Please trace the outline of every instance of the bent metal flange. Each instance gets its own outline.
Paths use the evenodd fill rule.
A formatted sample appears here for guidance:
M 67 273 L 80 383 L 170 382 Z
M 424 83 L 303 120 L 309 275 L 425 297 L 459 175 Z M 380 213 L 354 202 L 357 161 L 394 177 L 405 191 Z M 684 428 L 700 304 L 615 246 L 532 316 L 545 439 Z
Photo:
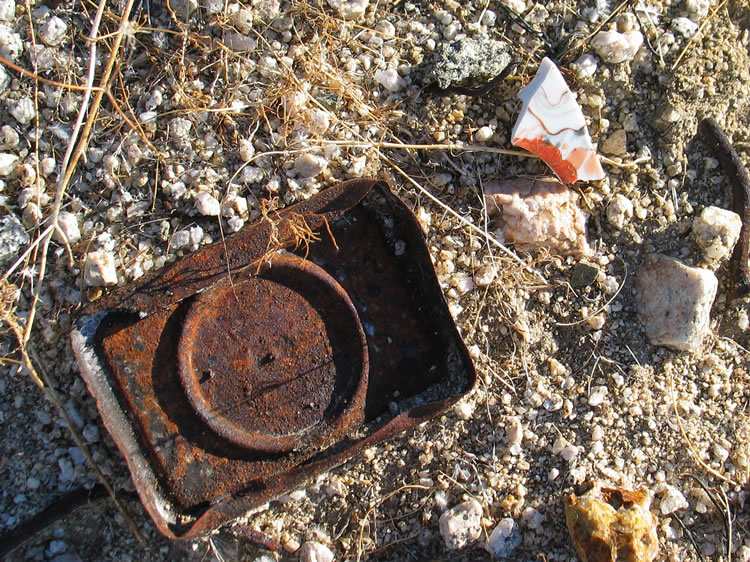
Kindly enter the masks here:
M 362 450 L 425 421 L 451 405 L 474 386 L 476 373 L 442 296 L 419 225 L 407 206 L 381 181 L 360 179 L 347 181 L 248 226 L 221 242 L 205 247 L 89 305 L 77 320 L 71 339 L 80 369 L 106 426 L 128 463 L 137 491 L 160 531 L 169 537 L 184 539 L 199 536 L 329 469 Z

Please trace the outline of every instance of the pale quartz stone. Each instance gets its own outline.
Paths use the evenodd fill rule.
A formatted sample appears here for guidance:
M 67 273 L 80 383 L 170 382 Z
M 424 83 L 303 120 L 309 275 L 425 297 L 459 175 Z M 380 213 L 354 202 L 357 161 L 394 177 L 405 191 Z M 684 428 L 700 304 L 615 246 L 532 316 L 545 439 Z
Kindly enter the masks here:
M 545 515 L 541 512 L 535 508 L 531 507 L 527 507 L 522 513 L 522 517 L 523 521 L 527 524 L 529 528 L 536 530 L 540 530 L 545 519 Z
M 618 129 L 608 136 L 606 140 L 600 144 L 600 150 L 605 154 L 609 154 L 619 156 L 624 155 L 627 151 L 627 135 L 625 129 Z
M 6 71 L 4 66 L 0 66 L 0 93 L 4 92 L 10 84 L 11 78 L 7 71 Z
M 247 162 L 251 161 L 255 154 L 255 149 L 251 140 L 249 139 L 241 139 L 239 145 L 239 156 L 243 162 Z
M 500 558 L 509 558 L 520 545 L 522 541 L 519 525 L 511 518 L 505 518 L 500 520 L 490 535 L 484 547 L 493 557 Z
M 677 33 L 681 35 L 686 38 L 690 38 L 697 32 L 699 25 L 690 19 L 685 17 L 677 17 L 672 20 L 671 25 L 672 29 Z
M 482 512 L 482 506 L 475 500 L 470 500 L 457 505 L 451 509 L 442 514 L 439 521 L 440 532 L 448 549 L 454 550 L 463 548 L 480 538 L 482 530 L 481 524 Z
M 117 282 L 117 276 L 114 256 L 111 252 L 103 251 L 90 252 L 87 256 L 84 273 L 84 281 L 89 286 L 100 286 L 115 285 Z
M 186 229 L 182 229 L 184 230 L 177 231 L 172 238 L 171 247 L 176 250 L 184 247 L 190 245 L 190 232 Z
M 197 197 L 195 205 L 196 209 L 201 215 L 208 216 L 220 216 L 221 208 L 220 202 L 212 195 L 206 192 L 200 192 Z
M 730 256 L 735 245 L 738 240 L 742 226 L 742 221 L 740 216 L 731 211 L 717 207 L 710 206 L 703 209 L 700 215 L 694 219 L 692 229 L 693 239 L 698 247 L 702 250 L 706 262 L 719 262 Z
M 323 172 L 327 167 L 327 162 L 323 157 L 311 154 L 302 154 L 295 159 L 294 164 L 294 168 L 298 176 L 305 178 L 314 177 Z
M 63 20 L 56 16 L 52 16 L 41 28 L 40 34 L 44 43 L 50 46 L 55 46 L 60 44 L 64 40 L 67 33 L 67 26 Z
M 298 552 L 300 562 L 333 562 L 334 558 L 333 552 L 326 546 L 318 542 L 308 541 L 301 546 Z
M 467 400 L 463 400 L 454 405 L 454 411 L 459 418 L 463 420 L 470 420 L 474 412 L 475 407 L 475 403 L 471 402 Z
M 388 68 L 390 69 L 376 71 L 374 77 L 377 82 L 391 92 L 396 92 L 402 89 L 406 86 L 405 82 L 394 68 Z
M 8 109 L 10 113 L 20 124 L 25 125 L 29 123 L 34 119 L 35 111 L 34 104 L 31 98 L 27 97 L 21 98 Z
M 15 0 L 0 0 L 0 20 L 5 21 L 12 21 L 15 17 Z
M 14 172 L 17 163 L 19 159 L 13 154 L 9 153 L 0 153 L 0 177 L 5 177 L 9 175 Z
M 232 18 L 236 29 L 241 33 L 246 35 L 252 32 L 253 15 L 252 11 L 246 8 L 241 8 L 233 14 Z
M 586 241 L 586 215 L 578 204 L 579 195 L 556 180 L 546 179 L 517 178 L 500 182 L 489 182 L 485 189 L 488 211 L 491 216 L 498 216 L 504 233 L 505 240 L 514 244 L 521 251 L 545 248 L 563 255 L 584 256 L 591 256 L 593 252 Z
M 75 214 L 67 211 L 61 211 L 58 216 L 58 224 L 62 233 L 56 231 L 54 235 L 55 240 L 59 242 L 66 242 L 72 244 L 79 242 L 81 238 L 81 235 L 77 218 Z
M 11 28 L 4 24 L 0 24 L 0 56 L 15 62 L 23 51 L 23 41 L 18 33 L 15 33 Z
M 605 386 L 594 386 L 591 391 L 588 398 L 588 402 L 589 406 L 595 407 L 600 405 L 604 400 L 608 392 L 608 388 Z
M 355 20 L 361 18 L 365 13 L 369 4 L 369 0 L 327 0 L 329 6 L 336 10 L 342 19 L 347 20 Z
M 708 329 L 710 317 L 710 310 L 718 288 L 718 281 L 713 273 L 705 269 L 687 266 L 676 259 L 661 255 L 653 255 L 648 257 L 636 275 L 637 307 L 645 329 L 646 334 L 652 344 L 663 345 L 680 350 L 693 352 L 697 351 Z
M 618 194 L 614 196 L 607 209 L 607 218 L 610 224 L 616 228 L 619 229 L 623 228 L 624 226 L 633 215 L 633 204 L 627 197 L 621 194 Z
M 257 41 L 253 38 L 240 33 L 226 31 L 223 36 L 223 41 L 227 48 L 234 52 L 250 52 L 255 50 L 257 46 Z
M 664 490 L 661 496 L 660 509 L 662 515 L 668 515 L 682 509 L 687 509 L 689 505 L 684 495 L 676 488 L 670 485 L 664 485 Z
M 708 15 L 711 3 L 711 0 L 685 0 L 685 6 L 686 10 L 690 13 L 692 19 L 697 20 L 702 18 Z
M 492 137 L 494 133 L 491 127 L 487 126 L 483 126 L 478 129 L 475 134 L 474 137 L 477 142 L 485 142 L 489 141 Z
M 55 171 L 56 167 L 56 162 L 55 158 L 51 157 L 41 158 L 40 165 L 40 172 L 43 177 L 47 177 Z
M 508 449 L 512 455 L 520 455 L 524 431 L 522 422 L 520 417 L 516 416 L 512 416 L 507 419 L 505 430 Z
M 585 54 L 578 58 L 573 64 L 579 77 L 584 77 L 593 76 L 596 72 L 598 65 L 598 60 L 592 54 Z
M 616 31 L 601 31 L 592 39 L 590 43 L 597 53 L 605 62 L 615 64 L 621 63 L 633 59 L 643 43 L 643 36 L 640 31 L 631 31 L 624 33 L 620 33 Z

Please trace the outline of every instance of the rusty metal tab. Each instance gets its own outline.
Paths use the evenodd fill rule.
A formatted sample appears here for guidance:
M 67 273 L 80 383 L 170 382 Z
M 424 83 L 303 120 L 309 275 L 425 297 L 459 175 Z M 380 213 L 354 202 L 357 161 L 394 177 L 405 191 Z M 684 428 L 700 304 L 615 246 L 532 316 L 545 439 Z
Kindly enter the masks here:
M 410 210 L 381 181 L 351 180 L 248 226 L 222 243 L 210 245 L 88 306 L 78 320 L 71 338 L 82 375 L 95 399 L 104 422 L 127 461 L 140 497 L 161 532 L 172 538 L 190 538 L 204 534 L 378 442 L 417 425 L 448 407 L 473 387 L 477 375 L 444 302 L 419 225 Z

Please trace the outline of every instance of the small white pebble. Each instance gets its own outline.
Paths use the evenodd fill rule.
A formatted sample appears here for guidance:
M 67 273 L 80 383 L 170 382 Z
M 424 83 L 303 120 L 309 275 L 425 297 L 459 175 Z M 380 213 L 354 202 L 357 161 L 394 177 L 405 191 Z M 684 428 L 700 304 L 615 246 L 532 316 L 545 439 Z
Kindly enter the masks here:
M 0 177 L 5 177 L 13 173 L 19 160 L 14 154 L 8 153 L 0 153 Z
M 369 4 L 369 0 L 327 0 L 328 4 L 339 13 L 340 16 L 345 20 L 353 20 L 361 18 L 365 13 Z
M 489 141 L 492 137 L 494 133 L 493 129 L 488 126 L 483 126 L 478 129 L 474 135 L 474 137 L 477 142 L 485 142 Z
M 298 176 L 305 178 L 314 177 L 323 172 L 327 167 L 327 161 L 321 156 L 306 153 L 297 157 L 294 162 L 294 168 Z
M 27 97 L 21 98 L 14 104 L 9 109 L 10 114 L 22 125 L 26 125 L 34 119 L 35 111 L 34 104 L 31 98 Z
M 102 286 L 113 285 L 117 283 L 117 276 L 114 255 L 109 252 L 101 250 L 89 253 L 86 259 L 84 275 L 84 281 L 89 286 Z
M 390 68 L 385 70 L 377 70 L 374 75 L 376 82 L 392 92 L 396 92 L 404 88 L 407 85 L 395 69 Z
M 475 403 L 468 400 L 462 400 L 454 406 L 454 411 L 459 418 L 463 420 L 470 420 L 474 412 L 475 407 Z
M 598 60 L 592 54 L 585 54 L 578 58 L 573 64 L 579 77 L 584 77 L 593 76 L 596 72 L 598 65 Z
M 301 546 L 298 552 L 300 562 L 333 562 L 334 558 L 333 552 L 326 546 L 320 543 L 312 541 L 308 541 Z
M 80 241 L 81 235 L 77 218 L 75 214 L 67 211 L 61 211 L 58 216 L 58 223 L 61 233 L 56 231 L 54 235 L 55 240 L 59 242 L 66 242 L 71 244 L 75 244 Z
M 676 488 L 670 485 L 665 485 L 664 488 L 665 488 L 661 498 L 660 509 L 662 515 L 668 515 L 677 511 L 688 507 L 689 505 L 684 495 Z
M 608 392 L 608 388 L 605 386 L 594 386 L 591 390 L 588 398 L 588 402 L 589 406 L 595 407 L 600 405 L 604 400 Z
M 67 33 L 67 24 L 60 18 L 56 16 L 52 16 L 42 27 L 40 33 L 41 37 L 45 44 L 52 46 L 59 45 L 64 40 Z
M 221 206 L 219 201 L 212 195 L 206 192 L 200 192 L 197 197 L 195 205 L 196 209 L 201 215 L 208 216 L 219 216 L 221 211 Z
M 634 208 L 632 203 L 628 198 L 621 194 L 617 194 L 612 200 L 607 209 L 607 217 L 610 224 L 616 228 L 619 229 L 623 228 L 630 218 L 632 218 Z

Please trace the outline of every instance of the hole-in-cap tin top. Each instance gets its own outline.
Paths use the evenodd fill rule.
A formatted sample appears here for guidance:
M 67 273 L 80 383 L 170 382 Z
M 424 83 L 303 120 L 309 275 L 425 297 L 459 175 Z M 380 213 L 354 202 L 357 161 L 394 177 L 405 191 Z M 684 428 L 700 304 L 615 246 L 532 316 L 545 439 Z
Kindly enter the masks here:
M 299 446 L 329 441 L 337 434 L 362 421 L 368 371 L 367 342 L 354 305 L 342 287 L 322 268 L 293 254 L 283 253 L 264 263 L 259 271 L 226 279 L 197 296 L 185 318 L 178 348 L 180 378 L 190 403 L 206 424 L 219 435 L 249 450 L 279 453 L 288 452 Z

